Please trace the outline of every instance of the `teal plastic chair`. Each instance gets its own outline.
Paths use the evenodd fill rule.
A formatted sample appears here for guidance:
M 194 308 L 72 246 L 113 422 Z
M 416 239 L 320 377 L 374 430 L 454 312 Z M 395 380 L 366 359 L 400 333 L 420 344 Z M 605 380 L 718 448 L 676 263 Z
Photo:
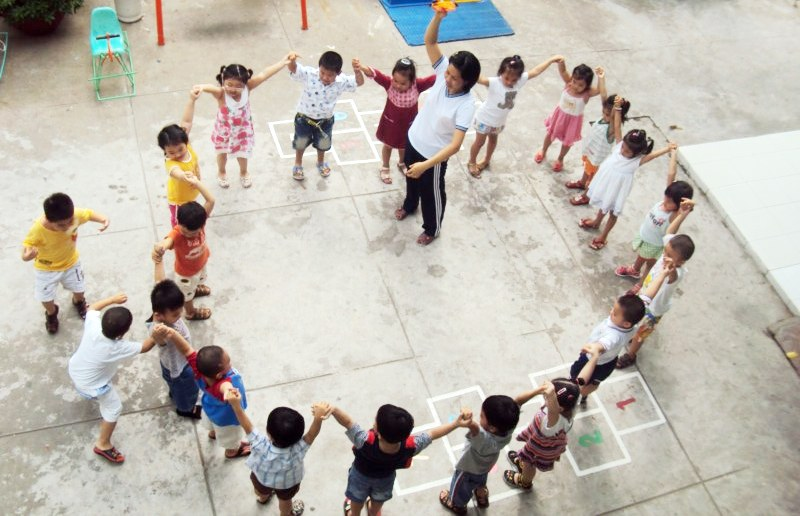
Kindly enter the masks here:
M 4 70 L 7 53 L 8 39 L 8 32 L 0 32 L 0 79 L 2 77 Z
M 89 80 L 93 82 L 97 100 L 105 100 L 135 96 L 136 92 L 133 63 L 126 32 L 121 29 L 115 10 L 109 7 L 98 7 L 93 10 L 91 16 L 90 45 L 92 56 L 93 77 Z M 127 92 L 115 95 L 103 96 L 100 91 L 101 81 L 107 79 L 125 77 L 129 87 Z

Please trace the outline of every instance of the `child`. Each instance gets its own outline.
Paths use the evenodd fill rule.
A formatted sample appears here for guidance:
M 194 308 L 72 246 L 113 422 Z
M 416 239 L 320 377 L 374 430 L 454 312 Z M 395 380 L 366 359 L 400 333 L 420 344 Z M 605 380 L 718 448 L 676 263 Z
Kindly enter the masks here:
M 590 184 L 600 165 L 611 152 L 617 132 L 621 135 L 621 126 L 627 120 L 627 115 L 631 103 L 613 93 L 603 100 L 603 113 L 601 118 L 591 124 L 589 137 L 584 141 L 582 160 L 584 164 L 584 171 L 581 179 L 566 182 L 566 187 L 570 189 L 587 189 Z M 575 206 L 589 204 L 589 198 L 584 192 L 570 199 L 570 203 Z M 620 108 L 620 117 L 613 117 L 615 102 Z M 617 129 L 616 124 L 620 125 Z
M 455 470 L 449 490 L 441 490 L 439 497 L 440 504 L 455 514 L 466 514 L 468 501 L 475 495 L 478 507 L 485 508 L 489 506 L 489 493 L 487 485 L 488 474 L 496 463 L 502 449 L 509 443 L 520 416 L 520 406 L 536 395 L 535 391 L 528 391 L 515 399 L 502 395 L 489 396 L 482 404 L 479 423 L 470 420 L 466 437 L 467 443 L 463 454 L 455 466 Z
M 382 505 L 392 497 L 392 491 L 397 470 L 410 467 L 412 458 L 435 440 L 448 434 L 458 427 L 466 427 L 472 419 L 472 414 L 463 410 L 458 418 L 451 422 L 410 437 L 414 424 L 413 418 L 405 409 L 388 404 L 379 407 L 373 428 L 367 432 L 338 407 L 332 408 L 331 413 L 340 424 L 347 429 L 346 434 L 353 444 L 354 461 L 349 471 L 344 508 L 345 516 L 358 516 L 366 502 L 368 514 L 374 516 L 380 513 Z
M 184 303 L 186 320 L 207 320 L 211 315 L 211 309 L 204 307 L 195 307 L 193 303 L 194 297 L 210 296 L 211 290 L 204 283 L 206 279 L 206 265 L 210 252 L 206 244 L 205 229 L 205 224 L 213 209 L 214 199 L 205 186 L 195 179 L 191 179 L 201 192 L 206 201 L 205 207 L 193 201 L 179 207 L 177 213 L 178 223 L 161 242 L 155 245 L 152 256 L 154 261 L 159 261 L 167 249 L 175 249 L 175 274 L 176 282 L 184 294 Z
M 320 432 L 322 421 L 328 414 L 330 407 L 327 403 L 315 403 L 312 407 L 313 421 L 307 433 L 303 435 L 304 417 L 296 411 L 287 407 L 279 407 L 271 411 L 268 417 L 265 436 L 256 430 L 241 406 L 241 394 L 235 389 L 229 389 L 224 398 L 231 406 L 249 441 L 251 453 L 247 460 L 247 465 L 251 470 L 250 479 L 254 487 L 258 503 L 266 504 L 274 494 L 278 497 L 280 516 L 300 516 L 305 509 L 302 500 L 292 500 L 298 492 L 304 475 L 303 460 L 309 448 Z
M 157 136 L 158 145 L 165 153 L 165 167 L 168 173 L 167 188 L 167 197 L 170 214 L 170 224 L 172 228 L 177 225 L 176 215 L 178 206 L 195 200 L 200 192 L 198 185 L 201 179 L 200 169 L 197 156 L 189 143 L 188 135 L 192 125 L 195 103 L 201 92 L 197 86 L 190 91 L 190 98 L 186 106 L 180 126 L 174 124 L 164 127 Z
M 176 412 L 179 416 L 194 419 L 201 419 L 201 407 L 197 403 L 199 390 L 194 378 L 194 374 L 184 355 L 170 341 L 163 346 L 158 347 L 162 376 L 168 387 L 169 396 L 176 405 Z M 153 313 L 146 323 L 149 330 L 155 325 L 162 324 L 177 331 L 187 342 L 191 343 L 190 333 L 185 323 L 181 317 L 184 306 L 184 295 L 180 288 L 171 280 L 165 278 L 163 259 L 159 256 L 155 263 L 155 271 L 154 275 L 156 283 L 152 290 L 150 298 Z
M 329 177 L 331 170 L 324 158 L 325 154 L 332 146 L 333 112 L 336 101 L 343 92 L 355 92 L 357 87 L 363 85 L 364 79 L 358 58 L 352 60 L 354 75 L 340 75 L 343 63 L 341 55 L 333 51 L 326 51 L 320 57 L 317 69 L 299 64 L 295 61 L 299 56 L 293 52 L 288 55 L 288 68 L 292 79 L 305 85 L 296 109 L 297 113 L 294 120 L 294 130 L 293 147 L 296 152 L 292 175 L 295 180 L 302 181 L 304 177 L 302 158 L 306 148 L 311 144 L 317 151 L 317 169 L 322 177 Z
M 637 353 L 646 339 L 652 334 L 661 318 L 671 308 L 671 299 L 679 284 L 686 274 L 686 269 L 682 266 L 692 257 L 695 248 L 694 243 L 688 235 L 674 235 L 680 223 L 680 215 L 672 223 L 664 238 L 664 250 L 662 255 L 649 272 L 643 284 L 645 290 L 646 304 L 645 318 L 631 342 L 628 352 L 620 356 L 616 362 L 616 368 L 626 368 L 636 363 Z M 695 204 L 690 200 L 686 199 L 681 202 L 680 210 L 681 214 L 690 212 Z
M 440 24 L 446 15 L 446 11 L 437 10 L 427 27 L 424 38 L 427 53 L 436 74 L 436 81 L 429 93 L 426 101 L 408 132 L 408 145 L 404 160 L 408 168 L 406 180 L 407 191 L 403 205 L 394 212 L 396 220 L 403 220 L 422 204 L 423 230 L 415 242 L 422 246 L 426 246 L 439 236 L 446 203 L 445 182 L 444 178 L 447 168 L 447 160 L 460 149 L 475 111 L 474 99 L 470 92 L 480 75 L 481 65 L 477 58 L 469 51 L 458 51 L 445 60 L 437 42 Z
M 546 132 L 542 147 L 536 153 L 534 159 L 536 163 L 541 163 L 546 157 L 547 151 L 553 140 L 558 139 L 562 144 L 558 158 L 551 167 L 554 172 L 559 172 L 563 170 L 563 160 L 573 144 L 581 139 L 581 133 L 584 107 L 590 98 L 600 94 L 605 98 L 605 79 L 604 70 L 598 66 L 593 73 L 591 68 L 584 64 L 579 65 L 573 69 L 572 75 L 568 74 L 563 58 L 558 63 L 559 72 L 565 84 L 559 103 L 549 117 L 545 120 Z M 592 87 L 595 71 L 598 77 L 598 88 Z
M 515 105 L 515 99 L 518 93 L 528 80 L 539 75 L 553 63 L 563 61 L 563 56 L 555 55 L 535 67 L 529 71 L 525 73 L 524 64 L 519 55 L 503 58 L 497 73 L 498 77 L 486 78 L 482 76 L 478 79 L 478 83 L 488 87 L 487 99 L 476 112 L 474 126 L 476 130 L 476 139 L 470 149 L 470 155 L 467 170 L 474 178 L 480 178 L 482 170 L 488 168 L 500 134 L 503 129 L 510 111 Z M 478 153 L 488 138 L 488 143 L 485 159 L 476 164 Z
M 601 382 L 611 375 L 615 368 L 617 356 L 622 348 L 631 338 L 637 325 L 645 315 L 645 308 L 643 300 L 637 296 L 626 294 L 617 299 L 608 317 L 593 329 L 589 338 L 589 343 L 582 347 L 580 356 L 572 365 L 570 371 L 570 378 L 580 384 L 581 404 L 585 404 L 588 396 L 598 388 Z
M 584 229 L 591 230 L 598 229 L 607 213 L 609 218 L 600 235 L 592 240 L 589 245 L 594 250 L 602 250 L 606 245 L 608 236 L 622 210 L 633 185 L 633 176 L 640 166 L 677 148 L 674 143 L 653 153 L 653 140 L 648 138 L 644 130 L 630 130 L 621 141 L 617 134 L 617 143 L 610 154 L 602 163 L 587 192 L 591 206 L 598 209 L 595 219 L 580 219 L 579 226 Z M 615 107 L 614 116 L 621 116 L 621 111 Z
M 632 242 L 633 250 L 638 253 L 634 264 L 630 266 L 620 266 L 615 269 L 616 275 L 622 277 L 630 277 L 637 280 L 642 277 L 646 277 L 649 270 L 663 251 L 663 238 L 671 224 L 678 219 L 681 219 L 672 234 L 676 233 L 689 211 L 683 212 L 679 209 L 684 199 L 693 199 L 693 189 L 691 185 L 683 181 L 675 181 L 677 170 L 677 151 L 671 151 L 667 185 L 662 201 L 657 202 L 649 211 L 640 227 L 639 234 Z
M 243 188 L 251 188 L 252 181 L 247 168 L 254 144 L 254 130 L 251 113 L 249 96 L 250 92 L 281 70 L 288 62 L 288 56 L 255 75 L 252 70 L 237 63 L 221 67 L 216 79 L 219 85 L 198 85 L 193 88 L 211 94 L 217 101 L 219 107 L 211 138 L 217 154 L 218 180 L 219 187 L 229 188 L 226 172 L 226 162 L 229 154 L 237 159 L 240 171 L 240 182 Z
M 531 489 L 533 480 L 537 470 L 544 472 L 551 471 L 567 447 L 567 434 L 572 427 L 573 419 L 572 412 L 577 402 L 579 394 L 579 387 L 574 381 L 564 378 L 556 378 L 551 381 L 545 380 L 541 386 L 533 391 L 534 395 L 544 394 L 545 403 L 536 414 L 530 425 L 517 436 L 517 440 L 526 443 L 519 451 L 508 451 L 507 458 L 517 471 L 505 470 L 503 474 L 504 481 L 510 486 L 525 489 Z
M 150 351 L 156 343 L 155 339 L 163 338 L 166 334 L 166 327 L 160 326 L 155 328 L 152 335 L 140 343 L 121 339 L 131 326 L 132 320 L 132 313 L 126 307 L 112 307 L 101 316 L 100 311 L 111 305 L 125 303 L 128 299 L 124 293 L 92 303 L 88 308 L 84 326 L 84 331 L 79 347 L 69 360 L 68 373 L 77 391 L 83 398 L 98 401 L 102 418 L 98 437 L 94 445 L 93 452 L 113 463 L 120 464 L 126 459 L 111 443 L 111 437 L 122 410 L 122 406 L 119 396 L 111 383 L 121 362 L 138 354 Z
M 435 74 L 421 79 L 416 78 L 416 71 L 414 62 L 409 58 L 401 58 L 395 64 L 390 78 L 376 69 L 368 66 L 361 66 L 364 75 L 373 79 L 387 91 L 387 100 L 378 127 L 376 136 L 383 144 L 381 153 L 382 165 L 379 172 L 380 178 L 384 184 L 393 184 L 389 165 L 392 149 L 398 149 L 398 169 L 404 176 L 407 169 L 404 160 L 408 130 L 417 114 L 419 95 L 434 85 L 435 79 Z
M 100 233 L 109 227 L 110 220 L 106 216 L 88 209 L 75 209 L 71 198 L 63 193 L 54 193 L 43 202 L 44 215 L 35 221 L 23 242 L 22 261 L 34 260 L 35 274 L 35 297 L 44 306 L 46 313 L 45 327 L 48 334 L 55 334 L 59 327 L 58 313 L 60 308 L 55 303 L 56 289 L 59 283 L 65 288 L 72 291 L 72 303 L 81 318 L 85 319 L 87 311 L 83 271 L 76 246 L 79 226 L 89 221 L 100 223 Z

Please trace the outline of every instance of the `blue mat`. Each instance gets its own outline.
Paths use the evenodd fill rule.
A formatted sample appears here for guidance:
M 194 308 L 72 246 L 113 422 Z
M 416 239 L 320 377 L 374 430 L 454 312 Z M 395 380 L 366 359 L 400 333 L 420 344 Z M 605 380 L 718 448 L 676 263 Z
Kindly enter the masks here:
M 515 34 L 512 29 L 490 0 L 459 4 L 457 9 L 449 14 L 442 23 L 439 34 L 439 42 L 486 38 Z M 382 4 L 409 46 L 418 46 L 424 44 L 424 32 L 433 15 L 433 11 L 429 4 L 419 5 L 389 5 L 387 0 L 381 0 Z

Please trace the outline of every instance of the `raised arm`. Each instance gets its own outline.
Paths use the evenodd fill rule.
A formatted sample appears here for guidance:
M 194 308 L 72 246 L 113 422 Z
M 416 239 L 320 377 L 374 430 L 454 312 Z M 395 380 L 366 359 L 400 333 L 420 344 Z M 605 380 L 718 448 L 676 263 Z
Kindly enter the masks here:
M 424 36 L 424 42 L 429 59 L 432 65 L 435 65 L 443 55 L 439 47 L 438 42 L 439 28 L 442 20 L 447 16 L 447 12 L 442 10 L 435 10 L 434 15 L 426 29 Z
M 320 432 L 323 419 L 326 417 L 331 408 L 328 403 L 320 402 L 312 404 L 312 411 L 313 421 L 303 439 L 308 445 L 312 444 Z
M 107 216 L 97 212 L 93 212 L 89 219 L 90 221 L 95 222 L 101 224 L 99 231 L 102 232 L 106 230 L 110 224 L 110 220 Z
M 185 107 L 180 125 L 188 135 L 190 132 L 192 127 L 196 100 L 198 99 L 202 92 L 201 87 L 195 86 L 190 90 L 189 99 Z
M 617 95 L 614 100 L 613 115 L 613 126 L 615 142 L 617 144 L 621 142 L 623 138 L 622 131 L 622 106 L 625 101 L 625 99 L 619 95 Z
M 155 244 L 152 252 L 151 257 L 154 262 L 161 261 L 166 250 L 168 249 L 172 249 L 174 244 L 173 240 L 169 237 L 165 237 L 160 243 Z
M 589 93 L 591 97 L 599 93 L 601 97 L 601 102 L 605 103 L 608 96 L 607 92 L 604 69 L 601 67 L 597 67 L 595 70 L 595 74 L 598 79 L 598 85 L 596 90 L 592 89 L 593 93 Z
M 119 293 L 119 294 L 96 301 L 90 305 L 89 305 L 88 309 L 92 311 L 100 311 L 111 305 L 118 304 L 124 304 L 127 300 L 127 296 L 123 293 Z
M 231 386 L 224 394 L 224 400 L 229 403 L 234 412 L 234 413 L 242 428 L 246 434 L 250 434 L 253 430 L 253 426 L 252 422 L 244 410 L 241 405 L 241 395 L 238 389 Z
M 651 280 L 647 287 L 641 294 L 651 300 L 654 299 L 663 284 L 671 275 L 675 268 L 671 259 L 664 255 L 663 261 L 663 265 L 659 274 Z
M 670 144 L 674 145 L 674 149 L 670 149 L 670 160 L 668 168 L 667 183 L 668 187 L 674 182 L 677 174 L 677 144 Z
M 588 361 L 582 369 L 577 378 L 579 385 L 586 385 L 590 380 L 598 361 L 600 354 L 603 354 L 604 349 L 601 343 L 592 343 L 585 346 L 581 349 L 581 353 L 585 353 L 589 355 Z
M 354 423 L 352 419 L 348 414 L 343 411 L 338 407 L 334 407 L 330 412 L 339 424 L 348 430 L 349 430 L 353 427 Z
M 547 427 L 552 428 L 557 423 L 560 416 L 560 407 L 558 403 L 557 397 L 553 383 L 546 379 L 543 384 L 544 390 L 543 395 L 545 400 L 545 404 L 547 408 L 548 416 Z
M 571 78 L 571 74 L 568 73 L 566 66 L 565 60 L 562 58 L 561 60 L 557 61 L 558 65 L 558 71 L 562 78 L 565 84 L 569 82 Z
M 287 55 L 288 62 L 287 67 L 290 73 L 293 74 L 297 71 L 297 65 L 296 60 L 300 57 L 297 53 L 293 52 L 289 52 Z
M 544 384 L 532 390 L 526 391 L 520 394 L 513 399 L 520 407 L 535 397 L 539 395 L 543 394 L 545 388 Z
M 352 65 L 355 77 L 357 87 L 363 86 L 364 82 L 364 76 L 362 72 L 360 61 L 358 58 L 352 58 Z
M 539 75 L 547 69 L 554 63 L 564 62 L 564 57 L 560 55 L 553 55 L 548 59 L 540 63 L 528 71 L 528 78 L 530 79 Z
M 666 234 L 676 234 L 678 231 L 682 223 L 694 208 L 695 204 L 693 200 L 684 197 L 681 201 L 677 215 L 667 228 Z
M 247 87 L 251 90 L 253 90 L 278 72 L 290 63 L 289 53 L 277 62 L 269 66 L 260 72 L 252 76 L 247 83 Z
M 640 161 L 640 166 L 645 164 L 674 150 L 677 149 L 677 145 L 673 143 L 669 143 L 666 147 L 662 148 L 647 155 Z
M 209 217 L 211 214 L 215 205 L 215 199 L 213 195 L 207 187 L 197 177 L 191 176 L 193 177 L 187 178 L 187 182 L 191 184 L 199 191 L 202 196 L 204 200 L 204 207 L 206 212 Z
M 459 427 L 468 427 L 472 419 L 472 413 L 463 408 L 458 418 L 448 423 L 439 426 L 432 429 L 428 432 L 432 440 L 438 439 L 448 434 Z

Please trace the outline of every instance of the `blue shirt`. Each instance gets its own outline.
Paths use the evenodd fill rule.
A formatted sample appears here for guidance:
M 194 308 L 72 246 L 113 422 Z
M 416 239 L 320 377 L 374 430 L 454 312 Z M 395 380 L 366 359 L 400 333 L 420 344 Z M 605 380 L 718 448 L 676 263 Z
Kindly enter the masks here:
M 262 485 L 275 489 L 288 489 L 300 483 L 304 475 L 303 459 L 310 446 L 305 440 L 301 439 L 290 447 L 282 448 L 276 446 L 257 430 L 253 430 L 247 437 L 251 447 L 251 453 L 247 459 L 246 463 Z

